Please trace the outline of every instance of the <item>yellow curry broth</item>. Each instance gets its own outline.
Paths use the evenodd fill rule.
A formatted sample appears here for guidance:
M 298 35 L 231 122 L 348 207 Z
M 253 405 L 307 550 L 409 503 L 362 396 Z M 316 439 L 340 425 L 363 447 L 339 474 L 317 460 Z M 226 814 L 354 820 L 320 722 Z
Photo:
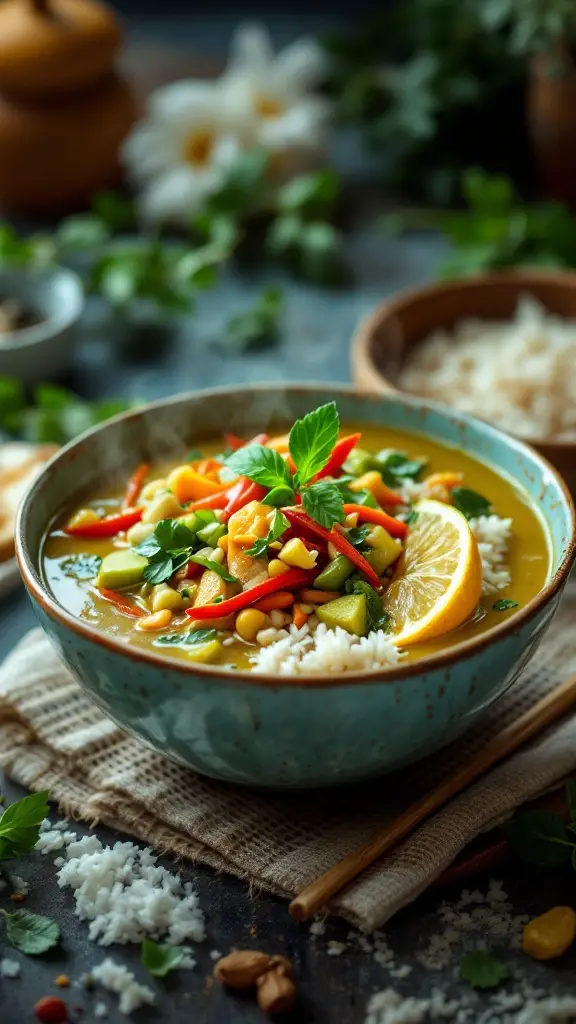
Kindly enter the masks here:
M 512 535 L 507 562 L 512 581 L 509 587 L 482 599 L 480 609 L 474 618 L 453 632 L 428 643 L 417 645 L 406 651 L 405 660 L 411 661 L 448 648 L 459 642 L 476 636 L 502 621 L 503 613 L 492 609 L 494 601 L 509 598 L 523 606 L 542 589 L 548 577 L 550 564 L 550 549 L 545 525 L 524 494 L 509 480 L 467 454 L 424 437 L 368 426 L 349 424 L 342 431 L 342 435 L 356 431 L 362 431 L 361 447 L 374 453 L 388 447 L 400 450 L 415 458 L 425 456 L 428 460 L 426 473 L 457 470 L 463 474 L 465 486 L 477 491 L 491 502 L 497 515 L 512 518 Z M 129 645 L 190 662 L 186 649 L 155 644 L 160 634 L 176 632 L 180 624 L 189 625 L 189 617 L 180 612 L 162 633 L 147 633 L 135 628 L 137 620 L 125 617 L 99 596 L 91 581 L 81 581 L 66 575 L 61 563 L 72 555 L 87 553 L 104 556 L 117 548 L 111 539 L 87 540 L 68 536 L 61 529 L 75 509 L 69 509 L 60 518 L 45 540 L 43 551 L 43 570 L 50 589 L 60 604 L 73 614 Z M 214 663 L 244 669 L 249 667 L 250 646 L 236 641 L 224 648 Z M 122 493 L 100 490 L 84 506 L 111 513 L 121 507 Z M 222 449 L 222 440 L 201 445 L 204 456 L 214 455 Z M 154 466 L 148 479 L 166 476 L 175 463 L 168 466 Z

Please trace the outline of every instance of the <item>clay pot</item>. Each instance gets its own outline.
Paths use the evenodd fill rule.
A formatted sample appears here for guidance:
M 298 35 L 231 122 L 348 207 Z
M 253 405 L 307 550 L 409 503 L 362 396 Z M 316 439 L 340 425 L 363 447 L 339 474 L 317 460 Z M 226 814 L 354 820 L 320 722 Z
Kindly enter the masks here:
M 576 67 L 568 51 L 563 49 L 550 53 L 537 54 L 532 60 L 528 86 L 527 104 L 528 126 L 541 183 L 547 195 L 571 203 L 576 203 Z

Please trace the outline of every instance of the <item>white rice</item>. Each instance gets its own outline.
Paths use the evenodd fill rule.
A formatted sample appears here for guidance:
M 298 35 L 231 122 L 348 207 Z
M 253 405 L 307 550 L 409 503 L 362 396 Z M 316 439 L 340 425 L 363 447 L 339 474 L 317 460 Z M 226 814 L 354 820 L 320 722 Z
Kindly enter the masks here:
M 494 594 L 510 585 L 511 577 L 506 562 L 512 529 L 512 518 L 501 518 L 495 514 L 471 519 L 469 524 L 477 541 L 482 564 L 482 594 L 487 595 Z
M 461 320 L 451 331 L 437 330 L 414 349 L 400 377 L 400 384 L 406 390 L 444 402 L 461 410 L 494 422 L 510 432 L 531 438 L 576 438 L 576 320 L 560 318 L 551 314 L 532 297 L 524 296 L 519 301 L 514 318 L 506 321 Z
M 133 973 L 124 966 L 115 961 L 111 958 L 107 958 L 99 965 L 91 970 L 92 977 L 110 991 L 119 995 L 119 1009 L 121 1014 L 128 1015 L 143 1005 L 152 1005 L 155 1000 L 154 992 L 149 988 L 137 982 Z

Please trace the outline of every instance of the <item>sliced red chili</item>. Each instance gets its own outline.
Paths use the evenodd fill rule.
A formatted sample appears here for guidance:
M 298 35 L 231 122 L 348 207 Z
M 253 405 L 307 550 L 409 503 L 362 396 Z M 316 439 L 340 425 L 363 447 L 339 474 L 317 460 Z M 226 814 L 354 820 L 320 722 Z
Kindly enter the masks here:
M 344 511 L 346 515 L 354 513 L 358 515 L 358 521 L 372 523 L 383 526 L 392 537 L 401 538 L 405 537 L 408 531 L 407 525 L 387 513 L 381 509 L 376 509 L 360 504 L 346 503 L 344 506 Z
M 186 507 L 186 512 L 191 512 L 203 509 L 222 509 L 227 505 L 229 491 L 221 491 L 190 503 Z
M 335 528 L 328 530 L 318 524 L 306 514 L 298 510 L 283 507 L 282 511 L 291 523 L 298 525 L 332 543 L 336 549 L 350 559 L 376 589 L 381 589 L 382 583 L 370 564 L 356 548 L 348 541 L 346 537 Z
M 186 613 L 195 619 L 202 620 L 226 617 L 254 604 L 275 591 L 297 589 L 309 582 L 317 575 L 317 570 L 312 571 L 296 569 L 292 569 L 276 577 L 270 577 L 263 582 L 229 599 L 216 604 L 212 604 L 186 609 Z
M 133 509 L 126 509 L 120 513 L 109 515 L 96 522 L 67 526 L 64 531 L 70 535 L 85 538 L 105 538 L 114 536 L 119 533 L 127 530 L 142 519 L 143 507 Z
M 351 451 L 362 437 L 361 433 L 356 433 L 347 436 L 339 440 L 334 447 L 326 464 L 316 475 L 315 479 L 318 480 L 329 476 L 333 477 L 339 472 Z
M 267 492 L 266 488 L 258 484 L 251 481 L 246 477 L 241 477 L 226 493 L 228 497 L 228 501 L 224 508 L 222 517 L 223 522 L 227 522 L 234 513 L 252 501 L 261 501 Z
M 123 504 L 123 509 L 130 509 L 134 507 L 139 497 L 145 480 L 149 472 L 149 465 L 142 462 L 134 471 L 128 481 L 124 497 Z
M 142 609 L 130 602 L 118 592 L 114 590 L 106 588 L 99 588 L 99 594 L 106 600 L 114 604 L 122 614 L 135 618 L 141 617 L 146 614 Z
M 225 433 L 224 436 L 226 443 L 227 447 L 233 450 L 237 450 L 245 446 L 246 443 L 245 440 L 236 435 L 232 433 Z

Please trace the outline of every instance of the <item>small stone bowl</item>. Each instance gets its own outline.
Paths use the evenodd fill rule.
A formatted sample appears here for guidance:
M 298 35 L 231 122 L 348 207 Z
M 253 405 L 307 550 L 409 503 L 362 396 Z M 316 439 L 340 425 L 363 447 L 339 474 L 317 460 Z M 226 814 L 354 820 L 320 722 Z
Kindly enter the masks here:
M 16 377 L 25 385 L 52 379 L 65 369 L 69 364 L 75 339 L 75 328 L 84 308 L 84 290 L 80 279 L 73 271 L 57 266 L 40 269 L 14 268 L 0 270 L 0 300 L 15 299 L 40 322 L 0 336 L 0 376 Z
M 381 303 L 359 326 L 353 339 L 351 355 L 354 380 L 361 390 L 391 395 L 402 391 L 398 383 L 400 371 L 410 352 L 415 346 L 439 328 L 450 329 L 459 321 L 469 318 L 504 320 L 513 316 L 519 298 L 526 293 L 539 301 L 552 313 L 565 318 L 576 318 L 576 273 L 520 270 L 479 276 L 461 281 L 442 282 L 405 292 Z M 546 458 L 550 461 L 564 478 L 572 494 L 576 497 L 576 441 L 526 438 Z M 450 396 L 446 396 L 446 404 L 450 406 Z

